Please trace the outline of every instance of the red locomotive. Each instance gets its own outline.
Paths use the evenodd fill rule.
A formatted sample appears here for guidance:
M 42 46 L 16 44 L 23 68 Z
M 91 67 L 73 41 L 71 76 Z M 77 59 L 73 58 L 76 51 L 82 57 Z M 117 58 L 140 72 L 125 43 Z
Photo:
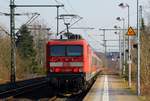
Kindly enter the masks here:
M 94 53 L 87 42 L 83 39 L 74 40 L 70 40 L 66 39 L 68 40 L 52 40 L 47 43 L 47 57 L 46 61 L 47 65 L 47 74 L 51 81 L 57 85 L 57 87 L 61 87 L 60 86 L 64 87 L 68 86 L 69 87 L 74 88 L 77 90 L 82 90 L 86 88 L 96 77 L 97 75 L 100 71 L 102 67 L 102 62 L 100 58 Z

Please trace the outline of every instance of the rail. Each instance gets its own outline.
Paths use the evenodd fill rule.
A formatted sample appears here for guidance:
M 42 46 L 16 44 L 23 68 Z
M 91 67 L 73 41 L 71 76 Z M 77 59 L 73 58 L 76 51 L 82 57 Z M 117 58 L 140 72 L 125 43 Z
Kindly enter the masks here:
M 50 101 L 82 101 L 89 91 L 93 85 L 95 81 L 94 79 L 93 81 L 90 86 L 89 84 L 89 87 L 87 88 L 88 89 L 78 94 L 66 94 L 63 96 L 64 95 L 60 95 L 58 94 L 57 96 L 57 94 L 51 98 L 47 100 Z M 58 91 L 58 93 L 59 93 L 59 92 Z
M 0 98 L 6 98 L 11 96 L 15 96 L 21 94 L 30 90 L 31 90 L 41 87 L 45 84 L 49 82 L 48 78 L 44 77 L 39 77 L 37 78 L 32 79 L 21 81 L 19 81 L 14 84 L 9 83 L 0 85 Z

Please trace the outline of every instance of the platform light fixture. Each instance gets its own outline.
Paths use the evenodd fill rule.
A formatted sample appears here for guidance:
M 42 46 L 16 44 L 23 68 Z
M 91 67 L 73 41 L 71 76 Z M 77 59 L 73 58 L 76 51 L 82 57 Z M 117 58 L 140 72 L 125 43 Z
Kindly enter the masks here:
M 128 84 L 131 89 L 131 47 L 130 36 L 128 36 L 128 51 L 129 49 L 128 58 L 128 70 L 129 68 L 128 72 L 129 70 L 128 75 Z M 130 6 L 126 3 L 120 3 L 118 6 L 122 8 L 126 8 L 127 6 L 128 10 L 128 29 L 130 26 Z
M 123 23 L 123 27 L 122 25 L 123 31 L 122 29 L 123 37 L 123 67 L 122 74 L 125 74 L 125 70 L 126 56 L 126 52 L 125 51 L 126 49 L 125 40 L 126 42 L 125 37 L 125 19 L 122 17 L 117 17 L 116 20 L 124 22 Z

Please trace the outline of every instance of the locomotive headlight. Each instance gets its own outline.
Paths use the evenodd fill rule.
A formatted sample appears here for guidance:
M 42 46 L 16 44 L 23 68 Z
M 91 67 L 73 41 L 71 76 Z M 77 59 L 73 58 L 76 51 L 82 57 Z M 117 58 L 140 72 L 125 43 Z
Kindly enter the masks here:
M 83 66 L 83 62 L 69 62 L 69 65 L 72 66 L 80 67 Z
M 49 71 L 52 72 L 53 72 L 53 68 L 50 68 Z
M 73 68 L 73 72 L 83 72 L 83 69 L 78 67 L 74 67 L 76 68 Z
M 51 62 L 49 63 L 50 67 L 58 67 L 63 66 L 63 62 Z
M 79 72 L 83 72 L 83 68 L 79 68 Z

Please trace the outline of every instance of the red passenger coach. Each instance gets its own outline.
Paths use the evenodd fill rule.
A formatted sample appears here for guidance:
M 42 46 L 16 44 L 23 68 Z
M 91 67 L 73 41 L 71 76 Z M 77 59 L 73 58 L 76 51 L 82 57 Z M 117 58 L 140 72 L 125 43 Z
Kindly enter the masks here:
M 96 56 L 86 41 L 82 39 L 74 40 L 70 40 L 66 39 L 68 40 L 52 40 L 47 43 L 47 57 L 46 61 L 47 67 L 47 74 L 53 84 L 54 82 L 56 86 L 57 84 L 57 87 L 69 85 L 67 86 L 72 87 L 78 89 L 84 89 L 94 78 L 95 80 L 96 75 L 100 72 L 100 68 L 102 67 L 102 63 L 101 59 Z

